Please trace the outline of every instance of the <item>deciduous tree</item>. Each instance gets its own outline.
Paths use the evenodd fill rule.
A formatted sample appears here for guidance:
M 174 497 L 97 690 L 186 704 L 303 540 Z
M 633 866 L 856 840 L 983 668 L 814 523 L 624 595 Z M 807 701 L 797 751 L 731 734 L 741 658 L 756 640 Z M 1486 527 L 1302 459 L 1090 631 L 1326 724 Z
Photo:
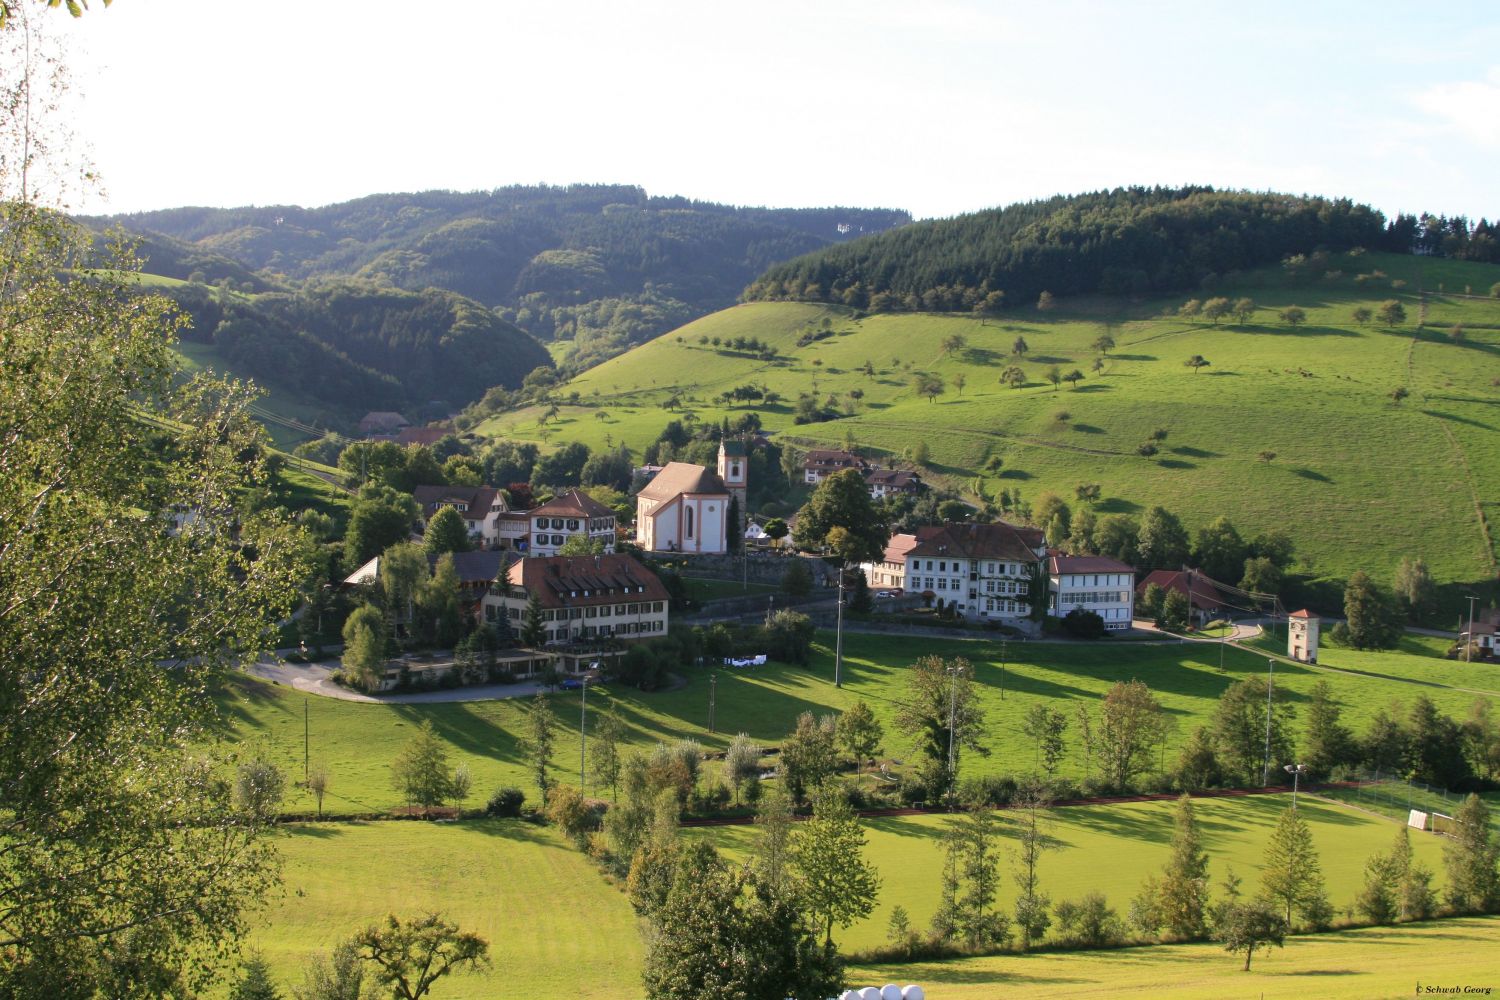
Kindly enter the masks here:
M 352 942 L 363 961 L 374 966 L 373 982 L 389 989 L 398 1000 L 418 1000 L 427 995 L 438 980 L 456 971 L 476 971 L 489 966 L 488 942 L 477 934 L 463 931 L 437 914 L 432 913 L 405 922 L 390 914 L 384 923 L 370 926 L 354 936 Z
M 842 789 L 826 785 L 814 799 L 812 817 L 792 830 L 790 857 L 798 884 L 798 897 L 803 907 L 823 925 L 825 945 L 831 945 L 833 926 L 846 927 L 871 911 L 878 895 L 881 880 L 876 870 L 862 855 L 867 840 Z

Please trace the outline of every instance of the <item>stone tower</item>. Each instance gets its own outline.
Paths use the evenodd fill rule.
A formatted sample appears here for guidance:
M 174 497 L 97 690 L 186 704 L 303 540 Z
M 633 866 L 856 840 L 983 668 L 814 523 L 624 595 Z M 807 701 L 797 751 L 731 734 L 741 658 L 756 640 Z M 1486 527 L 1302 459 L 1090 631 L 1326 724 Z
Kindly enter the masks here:
M 1298 662 L 1317 663 L 1320 622 L 1320 618 L 1309 610 L 1303 609 L 1290 614 L 1288 618 L 1288 656 Z
M 725 439 L 721 441 L 718 453 L 717 471 L 731 496 L 737 500 L 741 529 L 748 520 L 747 491 L 748 473 L 748 454 L 744 442 Z

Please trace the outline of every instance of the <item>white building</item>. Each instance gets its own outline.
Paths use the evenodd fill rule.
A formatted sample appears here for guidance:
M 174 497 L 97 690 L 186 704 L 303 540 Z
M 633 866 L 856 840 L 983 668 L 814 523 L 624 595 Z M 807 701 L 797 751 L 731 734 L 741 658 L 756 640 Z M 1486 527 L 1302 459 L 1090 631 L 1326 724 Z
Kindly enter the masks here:
M 516 561 L 507 569 L 504 580 L 496 583 L 482 601 L 484 619 L 490 623 L 504 617 L 518 636 L 523 626 L 528 603 L 534 595 L 541 604 L 546 644 L 560 644 L 608 639 L 633 640 L 664 636 L 668 628 L 670 596 L 656 575 L 626 554 L 595 556 L 529 558 Z
M 704 467 L 688 463 L 670 462 L 637 495 L 637 541 L 644 550 L 656 552 L 694 552 L 723 554 L 728 551 L 727 528 L 731 493 L 720 475 Z
M 525 551 L 531 556 L 553 556 L 573 535 L 587 535 L 591 542 L 602 543 L 605 553 L 613 553 L 616 539 L 616 517 L 612 510 L 579 490 L 569 490 L 558 495 L 548 502 L 526 513 L 529 535 Z
M 962 617 L 986 621 L 1017 622 L 1030 616 L 1032 582 L 1045 551 L 1045 539 L 1041 530 L 1000 523 L 955 523 L 918 528 L 913 545 L 904 553 L 904 588 L 908 594 L 918 594 L 942 601 Z M 888 547 L 887 556 L 897 555 Z
M 1053 555 L 1048 558 L 1049 582 L 1049 613 L 1061 618 L 1075 609 L 1091 611 L 1102 617 L 1106 630 L 1127 630 L 1131 628 L 1134 602 L 1134 568 L 1117 560 L 1099 556 L 1079 556 Z

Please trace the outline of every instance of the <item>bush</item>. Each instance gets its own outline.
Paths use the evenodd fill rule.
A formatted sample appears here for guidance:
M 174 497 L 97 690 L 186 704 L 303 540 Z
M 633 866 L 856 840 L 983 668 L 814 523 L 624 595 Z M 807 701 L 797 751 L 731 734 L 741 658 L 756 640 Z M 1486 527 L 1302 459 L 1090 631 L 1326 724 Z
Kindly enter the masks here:
M 1073 638 L 1095 640 L 1102 638 L 1106 632 L 1103 618 L 1095 612 L 1080 608 L 1073 608 L 1061 621 L 1062 630 Z
M 521 815 L 525 798 L 523 790 L 513 787 L 502 787 L 491 796 L 485 807 L 484 812 L 487 817 L 494 817 L 513 818 Z
M 234 790 L 235 805 L 241 812 L 261 820 L 270 819 L 279 808 L 284 794 L 285 779 L 280 769 L 273 763 L 258 759 L 243 763 L 238 768 Z
M 1014 796 L 1018 787 L 1016 779 L 1010 775 L 991 775 L 982 777 L 963 779 L 959 785 L 959 799 L 967 805 L 982 804 L 997 808 L 1007 806 Z
M 1056 907 L 1058 939 L 1064 943 L 1089 948 L 1104 947 L 1120 943 L 1124 937 L 1124 928 L 1116 913 L 1108 904 L 1102 893 L 1092 891 L 1077 902 L 1067 901 L 1059 902 Z

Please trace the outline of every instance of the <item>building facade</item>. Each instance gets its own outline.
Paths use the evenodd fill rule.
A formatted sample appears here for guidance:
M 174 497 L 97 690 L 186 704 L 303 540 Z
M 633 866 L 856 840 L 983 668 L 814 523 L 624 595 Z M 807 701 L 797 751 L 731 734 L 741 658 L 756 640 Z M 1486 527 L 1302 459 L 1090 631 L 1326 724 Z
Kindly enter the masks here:
M 528 556 L 554 556 L 574 535 L 585 535 L 590 542 L 602 544 L 605 553 L 613 553 L 616 539 L 616 516 L 612 510 L 579 490 L 569 490 L 558 495 L 548 502 L 526 513 L 529 534 L 525 550 Z
M 1101 617 L 1107 630 L 1121 631 L 1130 629 L 1134 614 L 1134 568 L 1117 560 L 1098 556 L 1069 556 L 1060 554 L 1048 556 L 1049 592 L 1049 613 L 1060 618 L 1077 609 L 1094 612 Z
M 533 595 L 540 601 L 545 628 L 544 645 L 597 642 L 604 639 L 630 641 L 666 635 L 669 621 L 669 595 L 657 576 L 627 554 L 592 556 L 524 558 L 512 564 L 481 601 L 485 621 L 507 620 L 513 633 L 519 636 L 525 622 L 526 610 Z
M 637 495 L 637 542 L 646 551 L 658 552 L 723 553 L 728 551 L 728 519 L 731 493 L 721 477 L 714 471 L 690 463 L 670 462 Z
M 914 535 L 894 536 L 880 562 L 863 567 L 874 588 L 899 587 L 951 606 L 958 615 L 978 621 L 1018 622 L 1030 616 L 1032 586 L 1045 553 L 1045 539 L 1039 530 L 1000 523 L 954 523 L 919 528 Z

